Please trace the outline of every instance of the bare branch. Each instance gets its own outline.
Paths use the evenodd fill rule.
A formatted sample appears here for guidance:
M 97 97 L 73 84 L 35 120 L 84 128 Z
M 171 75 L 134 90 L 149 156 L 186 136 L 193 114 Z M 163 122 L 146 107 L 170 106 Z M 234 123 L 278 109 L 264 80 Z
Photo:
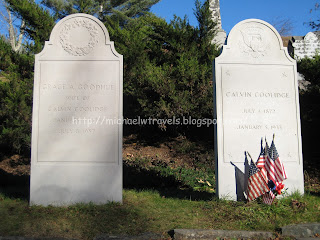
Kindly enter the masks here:
M 292 35 L 292 34 L 294 27 L 291 19 L 286 19 L 281 17 L 277 17 L 271 21 L 271 23 L 277 30 L 281 36 L 288 36 Z
M 13 49 L 16 52 L 20 52 L 22 48 L 22 42 L 25 31 L 25 22 L 23 19 L 20 27 L 20 33 L 18 37 L 18 42 L 17 40 L 16 44 Z

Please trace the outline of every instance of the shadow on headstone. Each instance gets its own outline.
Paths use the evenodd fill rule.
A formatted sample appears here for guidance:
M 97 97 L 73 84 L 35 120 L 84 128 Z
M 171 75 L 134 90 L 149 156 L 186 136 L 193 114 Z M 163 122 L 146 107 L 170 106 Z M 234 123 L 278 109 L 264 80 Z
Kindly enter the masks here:
M 246 198 L 244 194 L 247 188 L 248 181 L 249 165 L 247 157 L 245 152 L 244 170 L 244 172 L 242 172 L 233 162 L 229 162 L 234 166 L 235 170 L 235 174 L 236 188 L 237 201 L 246 201 Z

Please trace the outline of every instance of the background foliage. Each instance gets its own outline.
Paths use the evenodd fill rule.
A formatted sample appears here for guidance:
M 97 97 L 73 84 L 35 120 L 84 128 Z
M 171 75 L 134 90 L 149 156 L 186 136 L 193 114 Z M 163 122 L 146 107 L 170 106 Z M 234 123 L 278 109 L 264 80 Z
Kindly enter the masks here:
M 317 53 L 313 58 L 307 58 L 301 59 L 298 63 L 298 71 L 304 75 L 306 81 L 310 83 L 306 89 L 300 91 L 300 103 L 301 117 L 302 129 L 303 145 L 304 159 L 308 160 L 315 163 L 318 155 L 318 146 L 319 142 L 318 137 L 320 133 L 320 128 L 319 124 L 320 120 L 320 68 L 319 70 L 320 62 L 320 57 Z
M 176 117 L 209 118 L 213 117 L 212 66 L 213 59 L 219 54 L 217 47 L 210 43 L 215 34 L 215 24 L 211 19 L 208 0 L 203 3 L 196 1 L 194 13 L 198 21 L 198 27 L 190 26 L 187 17 L 183 18 L 176 17 L 169 23 L 149 12 L 150 7 L 160 0 L 107 0 L 70 0 L 66 1 L 52 0 L 44 0 L 40 3 L 30 0 L 23 1 L 15 0 L 5 0 L 9 8 L 16 17 L 24 20 L 25 24 L 24 30 L 25 38 L 23 49 L 18 52 L 13 51 L 7 36 L 0 36 L 0 153 L 7 155 L 17 153 L 29 156 L 30 146 L 34 55 L 41 51 L 53 28 L 57 21 L 68 14 L 79 12 L 91 14 L 99 18 L 106 26 L 118 52 L 124 56 L 124 118 L 150 118 L 163 119 Z M 319 97 L 320 71 L 318 67 L 320 62 L 320 57 L 316 56 L 311 59 L 302 59 L 298 64 L 298 71 L 302 73 L 310 84 L 307 90 L 301 92 L 300 96 L 304 141 L 304 146 L 313 147 L 312 143 L 309 139 L 319 133 L 317 123 L 319 119 Z M 159 125 L 161 126 L 127 127 L 124 132 L 138 131 L 144 133 L 143 137 L 153 136 L 160 132 L 162 136 L 190 135 L 195 136 L 203 134 L 213 137 L 212 129 L 206 127 L 202 129 L 190 126 L 177 126 Z
M 208 1 L 202 4 L 197 0 L 195 4 L 195 14 L 199 23 L 199 27 L 194 27 L 189 24 L 187 17 L 183 19 L 177 17 L 170 23 L 148 12 L 151 6 L 160 0 L 146 0 L 142 1 L 130 0 L 99 1 L 85 0 L 70 0 L 66 1 L 50 0 L 44 0 L 39 4 L 32 0 L 21 1 L 15 0 L 6 0 L 10 9 L 15 16 L 25 21 L 25 40 L 23 50 L 17 53 L 12 50 L 6 36 L 1 36 L 0 41 L 0 102 L 1 106 L 0 115 L 0 152 L 5 155 L 17 153 L 29 155 L 30 147 L 32 100 L 34 54 L 39 53 L 42 49 L 46 40 L 48 40 L 53 27 L 58 20 L 71 13 L 82 12 L 94 15 L 100 19 L 106 25 L 112 39 L 115 43 L 117 51 L 124 56 L 124 118 L 146 117 L 159 118 L 168 118 L 186 116 L 191 116 L 195 118 L 205 118 L 213 116 L 212 71 L 212 61 L 218 54 L 217 48 L 211 44 L 211 40 L 215 33 Z M 168 136 L 180 134 L 187 134 L 191 131 L 185 127 L 171 127 L 163 125 L 153 127 L 153 131 L 164 132 Z M 151 130 L 143 128 L 144 133 Z

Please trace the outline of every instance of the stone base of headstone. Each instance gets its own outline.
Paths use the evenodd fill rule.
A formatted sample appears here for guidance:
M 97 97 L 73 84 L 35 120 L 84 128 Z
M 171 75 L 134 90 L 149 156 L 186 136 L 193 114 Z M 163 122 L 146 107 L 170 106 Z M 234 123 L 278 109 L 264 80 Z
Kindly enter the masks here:
M 106 166 L 94 166 L 90 165 L 76 166 L 75 164 L 72 166 L 58 166 L 51 165 L 33 166 L 31 180 L 30 205 L 41 205 L 46 206 L 50 205 L 59 206 L 65 206 L 80 203 L 87 203 L 104 204 L 110 202 L 122 202 L 122 168 Z

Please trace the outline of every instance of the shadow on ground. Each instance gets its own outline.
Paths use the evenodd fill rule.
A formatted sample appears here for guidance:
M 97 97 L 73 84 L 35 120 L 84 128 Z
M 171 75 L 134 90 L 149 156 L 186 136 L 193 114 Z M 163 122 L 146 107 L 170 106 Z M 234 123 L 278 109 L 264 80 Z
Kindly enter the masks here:
M 124 164 L 123 169 L 123 174 L 124 188 L 130 189 L 134 189 L 138 191 L 145 190 L 154 190 L 158 191 L 160 195 L 169 198 L 175 198 L 193 200 L 210 200 L 215 196 L 212 193 L 195 191 L 189 186 L 183 185 L 180 181 L 176 179 L 172 176 L 165 177 L 160 175 L 160 173 L 154 170 L 150 169 L 146 169 L 140 168 L 136 166 L 131 166 Z M 30 175 L 15 175 L 6 172 L 0 169 L 0 192 L 6 196 L 12 198 L 18 198 L 22 199 L 29 200 L 30 190 Z
M 6 196 L 12 198 L 18 198 L 27 200 L 29 199 L 30 183 L 30 176 L 28 175 L 16 175 L 9 173 L 5 172 L 4 170 L 0 169 L 0 192 L 4 194 Z
M 160 173 L 153 169 L 148 169 L 142 168 L 135 166 L 131 166 L 124 163 L 123 168 L 123 174 L 124 188 L 130 189 L 134 189 L 140 191 L 149 189 L 158 191 L 160 195 L 169 198 L 175 198 L 193 200 L 212 200 L 215 194 L 206 192 L 195 191 L 189 186 L 183 185 L 181 181 L 177 180 L 174 176 L 161 176 Z

